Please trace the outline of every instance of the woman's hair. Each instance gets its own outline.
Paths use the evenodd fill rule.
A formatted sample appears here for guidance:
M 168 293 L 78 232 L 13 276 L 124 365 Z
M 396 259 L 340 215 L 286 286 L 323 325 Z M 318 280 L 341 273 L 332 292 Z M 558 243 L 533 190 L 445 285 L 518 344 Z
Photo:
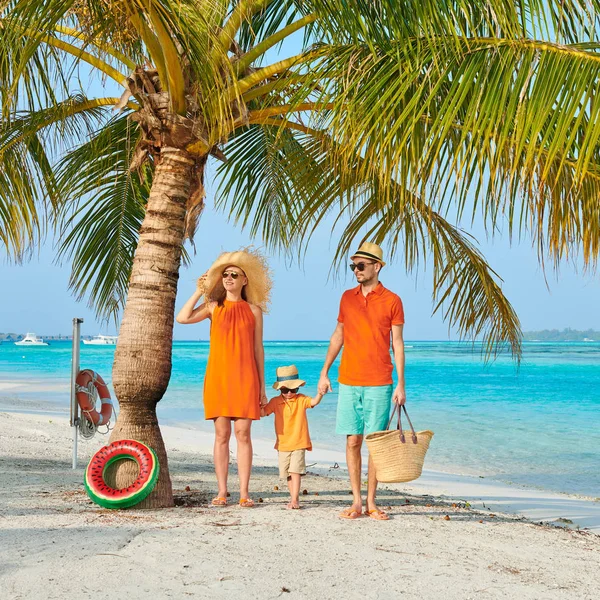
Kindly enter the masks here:
M 226 298 L 227 293 L 224 287 L 222 277 L 216 283 L 211 291 L 207 294 L 207 301 L 212 302 L 216 302 L 218 306 L 222 307 Z M 241 296 L 243 300 L 247 301 L 246 286 L 243 286 L 241 292 Z M 226 270 L 226 266 L 222 271 Z

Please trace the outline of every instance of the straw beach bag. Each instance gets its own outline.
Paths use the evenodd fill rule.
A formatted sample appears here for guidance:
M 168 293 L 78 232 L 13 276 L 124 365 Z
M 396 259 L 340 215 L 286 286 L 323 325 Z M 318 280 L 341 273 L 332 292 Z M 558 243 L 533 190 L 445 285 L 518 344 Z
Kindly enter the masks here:
M 376 477 L 379 482 L 390 483 L 408 482 L 417 479 L 421 475 L 425 456 L 434 433 L 429 430 L 415 432 L 405 407 L 395 404 L 386 431 L 381 431 L 368 434 L 365 439 L 375 467 Z M 410 431 L 403 431 L 401 421 L 401 410 L 404 410 L 410 426 Z M 397 428 L 390 430 L 390 425 L 397 410 Z

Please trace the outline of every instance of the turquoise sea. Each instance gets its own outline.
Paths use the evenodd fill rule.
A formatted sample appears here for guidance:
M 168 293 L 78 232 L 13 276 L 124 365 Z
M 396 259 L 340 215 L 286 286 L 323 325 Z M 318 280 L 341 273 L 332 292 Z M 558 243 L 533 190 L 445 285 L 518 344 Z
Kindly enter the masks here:
M 600 342 L 569 343 L 524 343 L 523 362 L 518 370 L 508 354 L 501 356 L 494 362 L 486 365 L 471 344 L 454 342 L 416 342 L 406 342 L 407 407 L 416 429 L 432 429 L 435 433 L 425 467 L 449 472 L 476 475 L 524 486 L 596 497 L 600 496 Z M 0 343 L 0 383 L 27 382 L 27 386 L 0 390 L 0 398 L 9 396 L 12 401 L 43 400 L 69 407 L 71 342 L 56 341 L 46 348 L 22 348 L 10 343 Z M 209 431 L 213 424 L 203 421 L 202 384 L 208 350 L 207 342 L 175 342 L 173 348 L 173 369 L 170 387 L 159 405 L 159 417 L 162 422 L 174 424 L 183 422 Z M 314 393 L 328 342 L 265 342 L 267 382 L 272 382 L 276 366 L 295 363 L 308 383 L 306 393 Z M 339 450 L 344 450 L 344 439 L 334 433 L 336 397 L 335 389 L 309 415 L 313 445 Z M 110 383 L 114 347 L 81 346 L 81 367 L 97 370 Z M 254 436 L 273 439 L 273 423 L 268 417 L 254 426 Z M 337 369 L 335 365 L 331 373 L 332 382 L 336 380 Z

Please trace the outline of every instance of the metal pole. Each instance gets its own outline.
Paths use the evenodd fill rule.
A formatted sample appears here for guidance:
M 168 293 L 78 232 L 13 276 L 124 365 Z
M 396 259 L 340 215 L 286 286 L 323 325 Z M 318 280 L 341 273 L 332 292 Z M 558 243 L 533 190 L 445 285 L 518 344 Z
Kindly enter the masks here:
M 72 346 L 72 360 L 71 383 L 70 416 L 70 421 L 73 437 L 73 446 L 72 469 L 77 469 L 77 445 L 78 439 L 77 432 L 79 421 L 79 408 L 76 397 L 76 378 L 80 368 L 80 325 L 84 320 L 80 318 L 73 318 Z

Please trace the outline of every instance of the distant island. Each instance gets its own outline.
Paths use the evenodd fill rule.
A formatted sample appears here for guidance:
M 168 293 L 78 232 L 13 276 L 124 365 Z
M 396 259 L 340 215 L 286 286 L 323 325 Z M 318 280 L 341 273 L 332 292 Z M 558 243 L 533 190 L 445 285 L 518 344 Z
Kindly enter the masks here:
M 530 331 L 522 333 L 524 341 L 542 341 L 546 342 L 573 341 L 582 341 L 580 342 L 596 341 L 600 342 L 600 331 L 596 331 L 592 329 L 584 330 L 582 331 L 569 328 L 566 328 L 562 330 L 554 329 L 550 330 L 546 329 L 539 331 Z

